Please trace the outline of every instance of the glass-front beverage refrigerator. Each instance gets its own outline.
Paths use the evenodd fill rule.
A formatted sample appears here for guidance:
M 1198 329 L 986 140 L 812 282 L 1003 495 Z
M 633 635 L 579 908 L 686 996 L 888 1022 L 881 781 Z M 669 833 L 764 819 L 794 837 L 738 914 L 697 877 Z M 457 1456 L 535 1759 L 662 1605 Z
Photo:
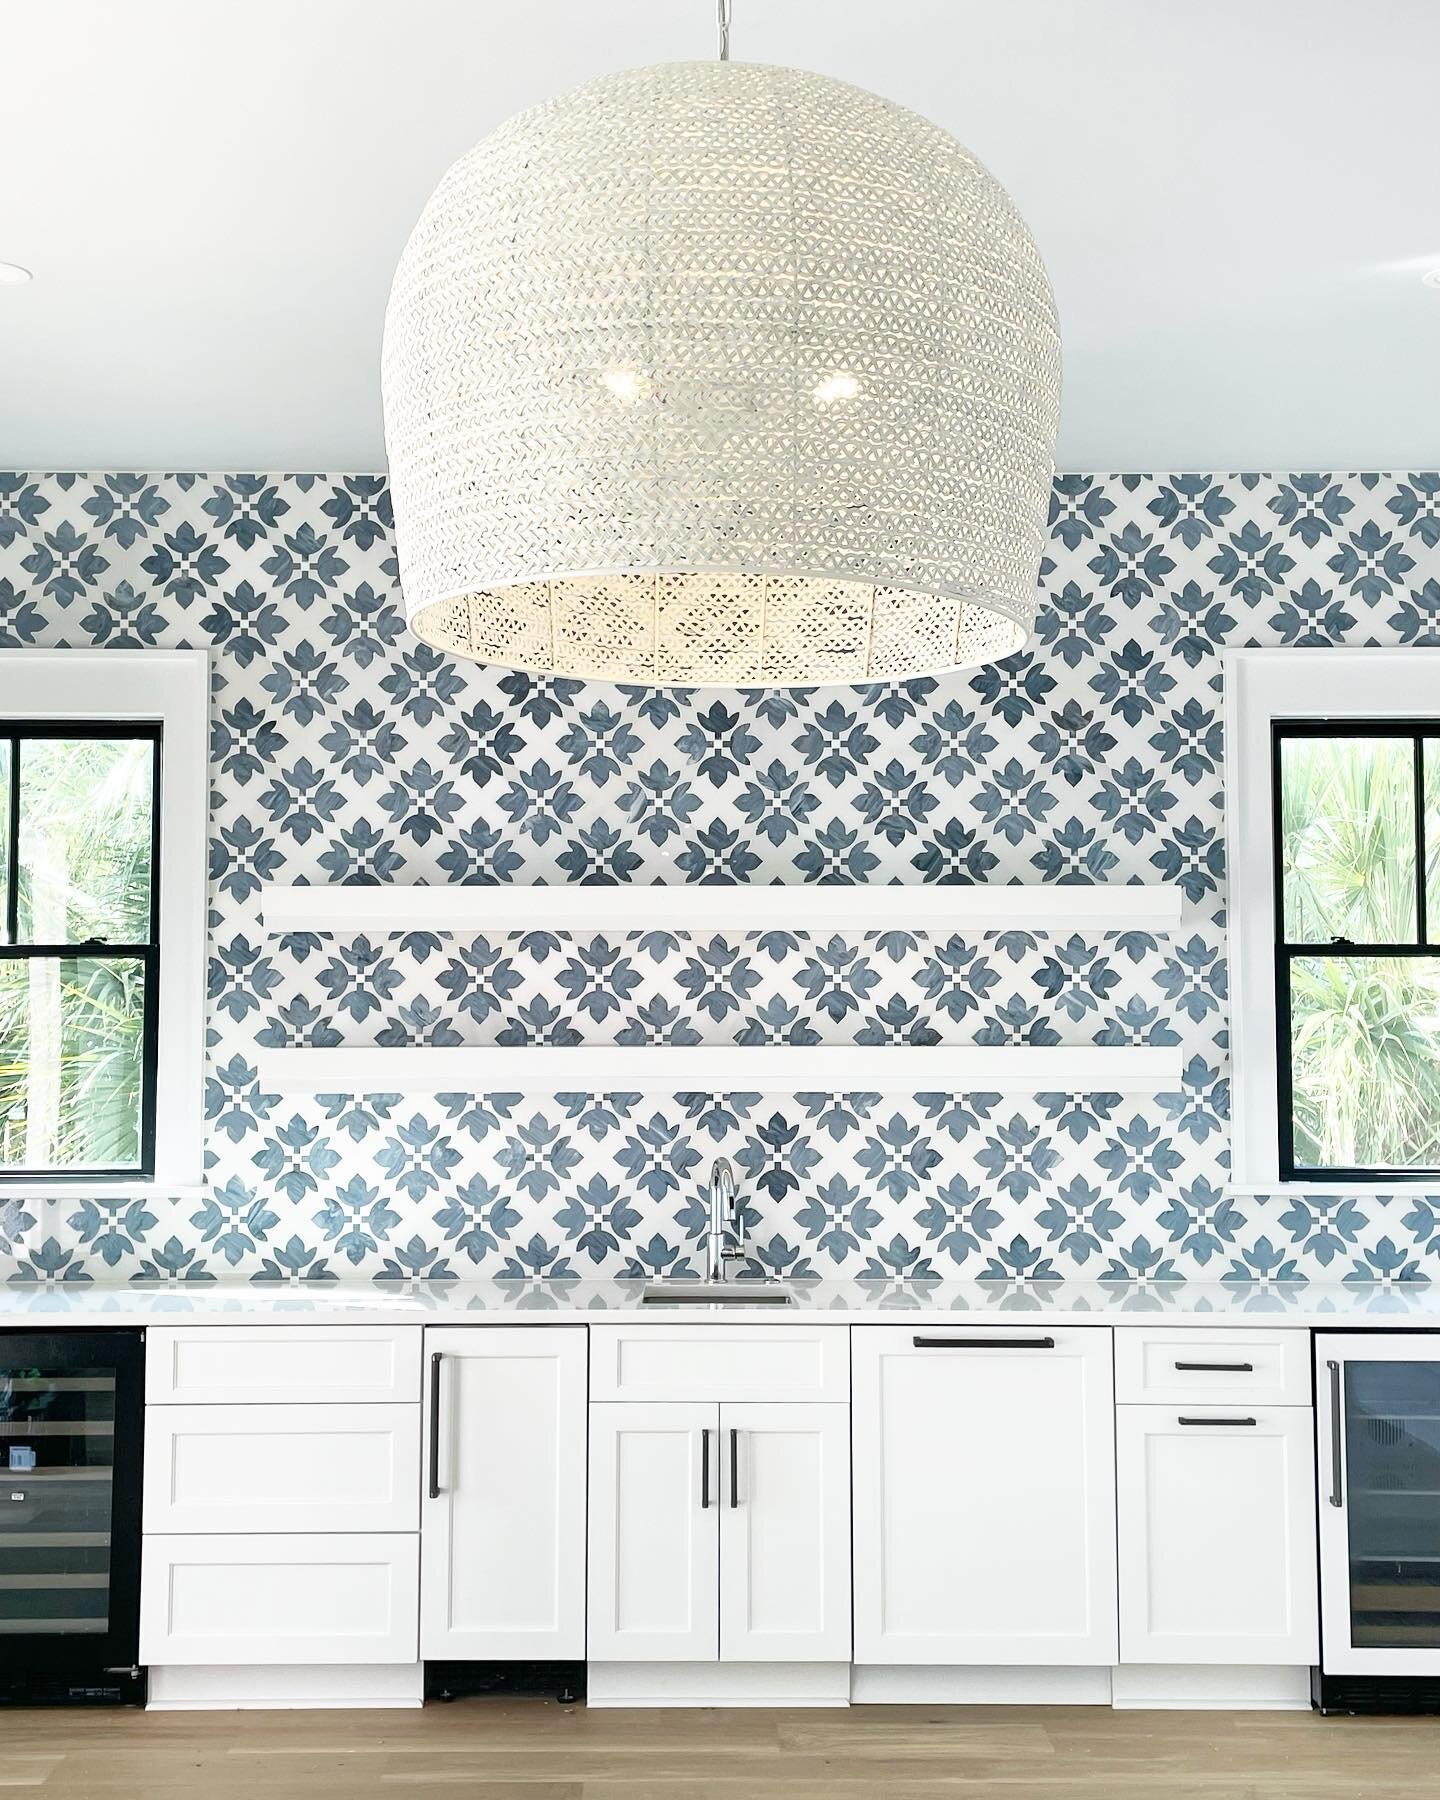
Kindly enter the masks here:
M 143 1334 L 137 1330 L 0 1331 L 0 1701 L 143 1700 L 143 1686 L 137 1663 L 143 1418 Z
M 1326 1711 L 1410 1706 L 1432 1712 L 1440 1701 L 1440 1338 L 1431 1333 L 1322 1333 L 1315 1338 L 1322 1646 L 1317 1698 Z

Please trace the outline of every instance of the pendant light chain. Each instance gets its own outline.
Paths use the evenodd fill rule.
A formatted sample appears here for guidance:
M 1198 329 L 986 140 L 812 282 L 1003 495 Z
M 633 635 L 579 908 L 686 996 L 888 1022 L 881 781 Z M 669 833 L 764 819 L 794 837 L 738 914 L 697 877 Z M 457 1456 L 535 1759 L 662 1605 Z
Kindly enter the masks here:
M 730 55 L 730 31 L 732 16 L 732 0 L 717 0 L 718 52 L 718 59 L 722 62 L 728 62 Z

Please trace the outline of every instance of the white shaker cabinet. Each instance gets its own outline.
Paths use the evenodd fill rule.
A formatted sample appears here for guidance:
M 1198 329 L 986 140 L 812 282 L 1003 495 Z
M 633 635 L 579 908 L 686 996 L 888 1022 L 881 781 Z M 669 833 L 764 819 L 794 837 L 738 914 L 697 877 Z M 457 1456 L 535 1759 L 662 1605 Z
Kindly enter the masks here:
M 719 1654 L 719 1408 L 707 1402 L 603 1403 L 590 1407 L 590 1475 L 588 1655 L 592 1661 L 713 1661 Z
M 1117 1657 L 1113 1380 L 1111 1330 L 1017 1323 L 1011 1326 L 933 1323 L 855 1327 L 853 1336 L 855 1662 L 863 1664 L 1111 1665 Z
M 720 1519 L 720 1640 L 722 1661 L 849 1661 L 851 1650 L 850 1424 L 848 1408 L 832 1404 L 736 1404 L 719 1408 L 724 1501 Z
M 283 1692 L 308 1697 L 322 1691 L 335 1672 L 373 1664 L 412 1669 L 417 1659 L 419 1549 L 417 1480 L 420 1448 L 420 1329 L 417 1325 L 357 1326 L 278 1322 L 260 1325 L 153 1326 L 148 1329 L 140 1651 L 168 1705 L 175 1702 L 174 1672 L 209 1668 L 217 1679 L 202 1691 L 216 1705 L 244 1692 L 254 1670 L 269 1670 Z M 333 1667 L 313 1688 L 304 1665 Z M 385 1683 L 358 1690 L 379 1697 Z
M 586 1334 L 584 1326 L 431 1328 L 425 1331 L 426 1406 L 420 1644 L 423 1658 L 577 1660 L 585 1656 Z
M 421 1330 L 416 1326 L 355 1326 L 273 1322 L 251 1325 L 153 1326 L 147 1330 L 146 1398 L 149 1405 L 418 1404 L 420 1383 Z
M 276 1405 L 152 1405 L 147 1409 L 143 1517 L 146 1534 L 357 1532 L 414 1532 L 418 1527 L 419 1407 L 412 1405 Z
M 1311 1409 L 1301 1406 L 1241 1408 L 1193 1404 L 1185 1406 L 1122 1405 L 1117 1412 L 1121 1659 L 1127 1663 L 1308 1665 L 1318 1660 L 1314 1447 Z
M 687 1402 L 592 1405 L 588 1653 L 593 1661 L 845 1662 L 850 1656 L 850 1517 L 848 1408 L 830 1404 Z
M 150 1534 L 145 1538 L 141 1583 L 140 1661 L 152 1667 L 413 1664 L 416 1659 L 416 1587 L 419 1541 L 414 1533 Z

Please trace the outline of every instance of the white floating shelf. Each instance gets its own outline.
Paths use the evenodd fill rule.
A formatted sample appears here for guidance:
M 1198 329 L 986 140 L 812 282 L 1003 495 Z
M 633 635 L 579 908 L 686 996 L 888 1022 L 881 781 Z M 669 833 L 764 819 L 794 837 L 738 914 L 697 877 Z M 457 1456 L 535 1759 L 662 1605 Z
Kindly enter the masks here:
M 646 930 L 740 932 L 796 930 L 814 934 L 896 930 L 946 934 L 1013 929 L 1047 932 L 1172 931 L 1181 921 L 1182 892 L 1175 884 L 1097 885 L 646 885 L 268 885 L 262 887 L 262 912 L 267 931 L 348 934 L 363 932 L 633 932 Z
M 269 1092 L 338 1094 L 413 1093 L 778 1093 L 1152 1092 L 1180 1087 L 1182 1060 L 1179 1048 L 1078 1046 L 670 1046 L 662 1044 L 636 1047 L 596 1046 L 329 1048 L 267 1049 L 259 1053 L 259 1084 Z

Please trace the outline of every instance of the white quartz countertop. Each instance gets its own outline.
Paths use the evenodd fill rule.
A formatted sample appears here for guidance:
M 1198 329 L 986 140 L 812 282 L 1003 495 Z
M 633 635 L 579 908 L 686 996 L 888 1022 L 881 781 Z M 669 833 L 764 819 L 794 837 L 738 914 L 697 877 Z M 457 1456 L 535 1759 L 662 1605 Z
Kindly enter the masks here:
M 768 1326 L 816 1322 L 876 1322 L 913 1316 L 982 1319 L 1040 1318 L 1126 1327 L 1172 1321 L 1187 1327 L 1269 1323 L 1311 1327 L 1440 1328 L 1440 1285 L 1414 1282 L 1401 1284 L 1060 1282 L 824 1281 L 777 1283 L 795 1296 L 787 1306 L 639 1306 L 644 1282 L 527 1280 L 451 1281 L 396 1280 L 369 1285 L 223 1282 L 14 1284 L 0 1291 L 0 1328 L 74 1328 L 158 1324 L 336 1324 L 636 1321 L 659 1325 L 762 1321 Z

